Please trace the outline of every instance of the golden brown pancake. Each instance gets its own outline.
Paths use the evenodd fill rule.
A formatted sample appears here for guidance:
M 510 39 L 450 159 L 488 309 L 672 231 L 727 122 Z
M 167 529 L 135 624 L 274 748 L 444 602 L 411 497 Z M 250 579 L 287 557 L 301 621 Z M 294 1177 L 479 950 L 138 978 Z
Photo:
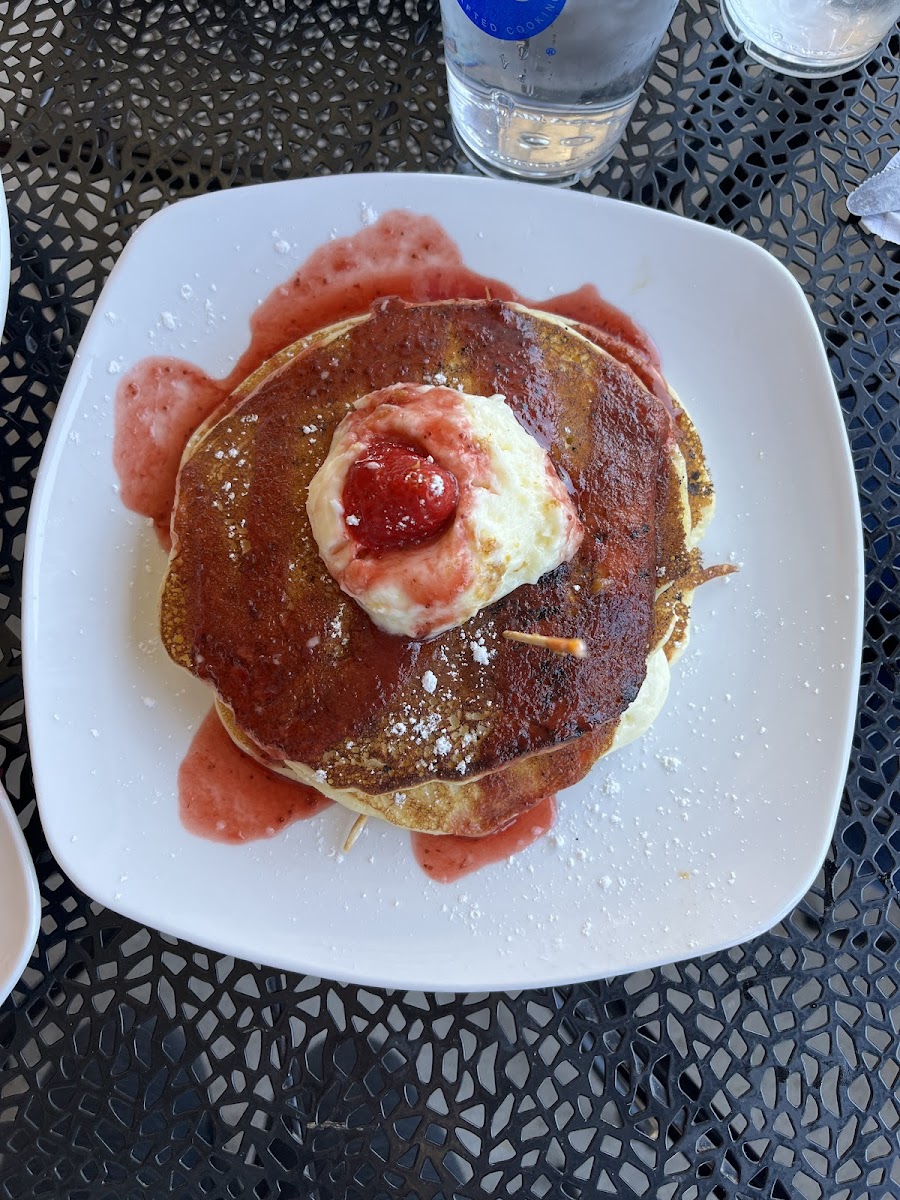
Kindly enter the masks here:
M 636 735 L 655 717 L 668 689 L 668 661 L 685 645 L 692 588 L 709 575 L 701 566 L 695 538 L 712 510 L 712 493 L 697 434 L 675 397 L 659 398 L 628 365 L 603 348 L 603 335 L 554 317 L 500 301 L 454 301 L 414 306 L 390 299 L 376 304 L 369 315 L 317 333 L 269 360 L 194 437 L 183 456 L 172 526 L 173 546 L 160 604 L 162 637 L 171 658 L 213 686 L 224 723 L 240 746 L 354 809 L 408 828 L 476 836 L 498 829 L 549 793 L 578 781 L 601 754 Z M 381 632 L 325 571 L 304 508 L 309 483 L 327 453 L 334 429 L 359 397 L 397 382 L 430 383 L 438 376 L 472 395 L 503 394 L 521 424 L 545 448 L 578 509 L 586 534 L 572 561 L 507 595 L 464 624 L 423 643 Z M 503 630 L 581 638 L 589 650 L 583 660 L 507 641 Z

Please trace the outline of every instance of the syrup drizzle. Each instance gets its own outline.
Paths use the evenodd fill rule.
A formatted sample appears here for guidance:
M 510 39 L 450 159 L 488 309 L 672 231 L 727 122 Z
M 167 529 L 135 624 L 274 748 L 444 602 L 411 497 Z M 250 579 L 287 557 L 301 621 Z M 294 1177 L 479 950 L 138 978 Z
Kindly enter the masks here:
M 454 241 L 432 217 L 394 210 L 354 235 L 321 246 L 258 306 L 250 320 L 250 343 L 228 376 L 216 380 L 191 363 L 173 357 L 151 356 L 140 361 L 122 378 L 116 393 L 113 457 L 125 506 L 153 520 L 163 546 L 169 546 L 169 527 L 179 465 L 190 436 L 226 401 L 234 388 L 277 351 L 322 327 L 365 312 L 376 299 L 394 295 L 409 302 L 487 298 L 511 300 L 587 324 L 629 347 L 652 376 L 660 360 L 652 341 L 623 312 L 606 302 L 591 284 L 549 301 L 527 301 L 504 283 L 468 269 Z M 202 723 L 179 771 L 179 812 L 186 828 L 198 835 L 232 844 L 275 835 L 289 823 L 314 815 L 331 802 L 316 791 L 265 770 L 235 746 L 213 710 Z M 448 882 L 520 852 L 552 827 L 556 811 L 555 796 L 549 796 L 506 828 L 482 839 L 412 834 L 413 853 L 424 871 L 437 881 Z

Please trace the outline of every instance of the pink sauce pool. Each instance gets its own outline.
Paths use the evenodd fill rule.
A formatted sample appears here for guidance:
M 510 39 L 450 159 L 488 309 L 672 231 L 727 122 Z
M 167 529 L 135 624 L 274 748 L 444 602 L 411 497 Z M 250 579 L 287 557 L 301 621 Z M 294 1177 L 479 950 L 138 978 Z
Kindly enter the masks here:
M 235 745 L 213 709 L 202 722 L 179 769 L 178 780 L 180 818 L 190 833 L 213 840 L 235 844 L 273 836 L 295 821 L 312 817 L 333 803 L 314 789 L 283 777 L 258 764 Z
M 548 832 L 555 822 L 557 808 L 555 795 L 550 795 L 502 829 L 490 835 L 479 838 L 412 833 L 411 840 L 414 857 L 424 872 L 436 882 L 451 883 L 490 864 L 505 860 L 522 851 Z

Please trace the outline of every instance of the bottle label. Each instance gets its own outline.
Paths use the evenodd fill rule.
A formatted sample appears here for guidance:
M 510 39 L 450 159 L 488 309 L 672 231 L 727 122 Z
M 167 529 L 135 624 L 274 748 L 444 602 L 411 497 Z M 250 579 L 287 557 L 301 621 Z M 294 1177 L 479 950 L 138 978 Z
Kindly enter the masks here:
M 540 34 L 553 24 L 564 8 L 566 0 L 457 0 L 463 12 L 478 29 L 490 36 L 504 41 L 522 41 Z

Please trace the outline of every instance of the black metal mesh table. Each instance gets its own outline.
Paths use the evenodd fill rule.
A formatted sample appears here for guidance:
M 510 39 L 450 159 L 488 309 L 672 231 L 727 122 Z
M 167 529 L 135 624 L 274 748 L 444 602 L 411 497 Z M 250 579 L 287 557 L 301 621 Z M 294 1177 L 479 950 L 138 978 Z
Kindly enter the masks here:
M 56 868 L 41 834 L 28 765 L 18 641 L 24 525 L 41 446 L 88 313 L 117 254 L 140 221 L 171 199 L 249 182 L 354 170 L 461 170 L 447 122 L 437 0 L 243 0 L 0 0 L 0 159 L 10 210 L 14 262 L 10 308 L 0 359 L 2 674 L 0 678 L 0 762 L 38 866 L 44 908 L 40 941 L 23 980 L 0 1012 L 0 1197 L 418 1197 L 639 1195 L 665 1200 L 725 1197 L 819 1200 L 900 1196 L 897 1024 L 900 831 L 897 675 L 898 484 L 898 251 L 869 237 L 846 212 L 845 193 L 898 144 L 896 33 L 865 68 L 833 81 L 801 85 L 747 67 L 723 33 L 714 4 L 691 0 L 680 9 L 627 137 L 593 190 L 723 226 L 756 240 L 787 264 L 805 290 L 829 348 L 858 473 L 867 546 L 868 602 L 860 710 L 850 775 L 832 848 L 815 886 L 789 919 L 762 938 L 705 959 L 602 983 L 512 995 L 426 996 L 340 986 L 221 958 L 138 927 L 89 901 Z

